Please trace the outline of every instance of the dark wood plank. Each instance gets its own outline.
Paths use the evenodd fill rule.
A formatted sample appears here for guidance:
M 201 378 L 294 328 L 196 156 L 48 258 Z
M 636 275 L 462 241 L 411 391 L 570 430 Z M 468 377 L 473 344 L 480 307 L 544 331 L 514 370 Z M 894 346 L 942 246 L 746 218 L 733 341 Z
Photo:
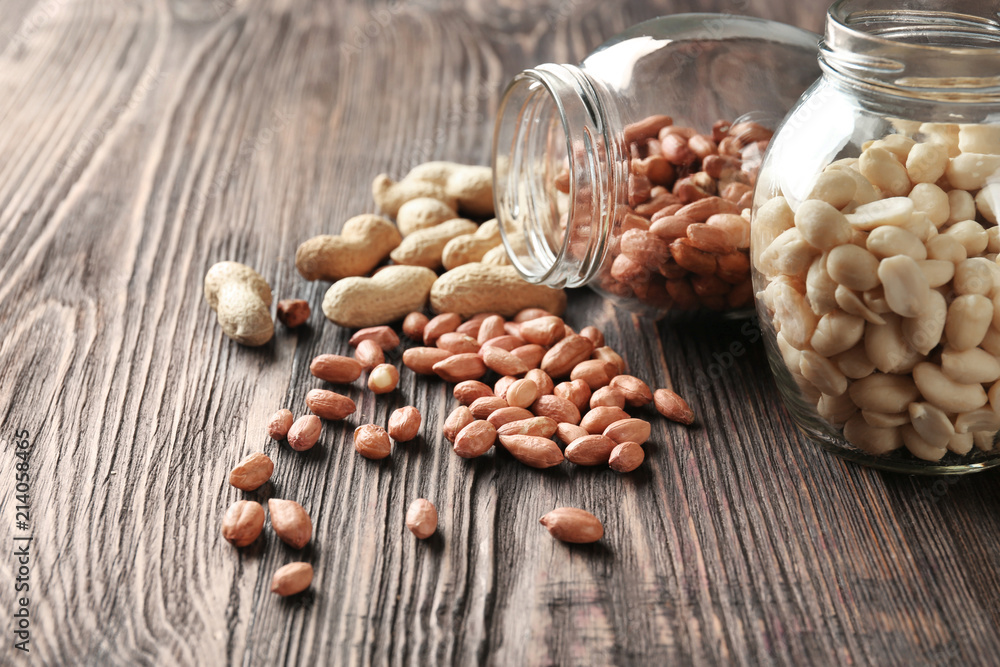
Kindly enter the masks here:
M 360 411 L 342 428 L 327 428 L 319 447 L 303 456 L 266 440 L 261 425 L 278 405 L 303 411 L 312 355 L 345 349 L 349 333 L 314 316 L 309 328 L 252 351 L 223 339 L 200 295 L 203 273 L 218 259 L 239 259 L 261 270 L 279 296 L 301 296 L 318 305 L 326 285 L 302 282 L 291 261 L 298 242 L 371 209 L 370 179 L 381 170 L 397 174 L 428 158 L 486 163 L 499 89 L 518 70 L 545 61 L 574 62 L 614 33 L 655 15 L 691 10 L 757 14 L 820 30 L 826 3 L 673 2 L 417 3 L 363 5 L 301 1 L 16 1 L 0 12 L 0 401 L 6 452 L 0 460 L 0 537 L 11 545 L 14 478 L 9 443 L 18 428 L 30 431 L 33 533 L 32 658 L 43 664 L 470 664 L 989 664 L 998 652 L 998 492 L 993 475 L 940 481 L 882 474 L 836 460 L 801 438 L 779 403 L 756 332 L 746 322 L 676 319 L 654 324 L 615 310 L 588 290 L 573 291 L 568 319 L 573 326 L 596 323 L 636 369 L 689 397 L 701 420 L 691 430 L 657 419 L 646 465 L 632 476 L 566 467 L 546 472 L 525 469 L 500 452 L 471 462 L 453 456 L 438 433 L 451 404 L 449 387 L 404 373 L 399 393 L 378 399 L 352 387 Z M 318 569 L 314 588 L 300 599 L 278 600 L 267 590 L 274 569 L 300 556 L 269 536 L 239 555 L 218 536 L 221 514 L 240 495 L 226 484 L 229 468 L 246 453 L 265 449 L 278 462 L 273 483 L 252 496 L 297 498 L 313 514 L 316 538 L 303 554 Z M 379 465 L 357 458 L 349 442 L 353 423 L 383 422 L 394 408 L 410 403 L 425 416 L 424 437 Z M 538 516 L 563 503 L 590 507 L 606 521 L 606 538 L 596 546 L 566 549 L 537 525 Z M 419 544 L 402 528 L 406 504 L 419 495 L 434 500 L 441 516 L 440 536 Z M 0 607 L 13 608 L 13 587 L 3 585 Z M 12 580 L 12 560 L 2 559 L 3 582 Z M 5 640 L 1 663 L 17 660 Z

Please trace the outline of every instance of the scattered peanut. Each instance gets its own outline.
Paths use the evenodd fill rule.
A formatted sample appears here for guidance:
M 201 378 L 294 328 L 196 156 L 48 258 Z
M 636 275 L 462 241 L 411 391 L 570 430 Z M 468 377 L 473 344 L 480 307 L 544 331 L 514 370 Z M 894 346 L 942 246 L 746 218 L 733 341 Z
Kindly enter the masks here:
M 288 299 L 278 301 L 276 310 L 277 318 L 286 326 L 290 328 L 295 328 L 305 323 L 308 319 L 311 313 L 311 309 L 307 301 L 300 299 Z
M 254 453 L 243 459 L 230 473 L 229 484 L 243 491 L 254 491 L 268 481 L 273 473 L 274 465 L 272 460 L 266 455 L 262 453 Z
M 402 240 L 400 233 L 391 221 L 376 215 L 364 214 L 352 218 L 345 223 L 339 236 L 321 235 L 307 240 L 298 247 L 295 260 L 298 271 L 307 280 L 319 280 L 334 281 L 353 276 L 364 276 L 377 266 Z
M 383 363 L 373 368 L 368 377 L 367 384 L 368 388 L 375 394 L 383 394 L 391 392 L 397 387 L 399 380 L 399 372 L 394 365 Z
M 375 460 L 383 459 L 391 455 L 391 442 L 388 434 L 382 427 L 371 424 L 358 426 L 354 433 L 354 443 L 356 451 L 364 457 Z
M 231 505 L 224 516 L 222 526 L 222 536 L 236 547 L 244 547 L 254 542 L 262 531 L 265 521 L 265 514 L 262 506 L 255 501 L 239 500 Z
M 272 300 L 270 287 L 261 275 L 246 265 L 230 261 L 214 264 L 207 273 L 204 282 L 204 295 L 210 307 L 216 312 L 219 324 L 226 335 L 238 343 L 249 346 L 260 346 L 272 339 L 274 327 L 269 310 Z
M 308 407 L 317 417 L 331 421 L 341 420 L 354 413 L 356 409 L 354 402 L 349 397 L 330 391 L 316 388 L 309 391 L 306 397 L 306 403 Z
M 416 437 L 419 431 L 421 423 L 421 414 L 415 407 L 407 406 L 395 410 L 390 417 L 388 424 L 388 433 L 391 438 L 398 442 L 404 442 L 412 440 Z
M 273 576 L 271 584 L 271 592 L 283 597 L 293 595 L 304 591 L 311 585 L 314 575 L 314 571 L 311 564 L 303 562 L 293 562 L 285 565 L 278 569 Z
M 566 300 L 565 292 L 540 285 L 530 284 L 523 280 L 512 266 L 493 266 L 480 263 L 471 263 L 460 266 L 445 273 L 436 280 L 430 290 L 431 306 L 435 312 L 452 312 L 467 316 L 482 312 L 489 312 L 510 317 L 524 308 L 541 307 L 553 313 L 561 313 L 565 310 Z
M 280 409 L 270 419 L 267 428 L 267 432 L 270 437 L 275 440 L 281 440 L 285 438 L 294 420 L 291 411 L 287 409 Z
M 419 539 L 426 539 L 433 535 L 437 528 L 438 520 L 437 510 L 431 502 L 425 499 L 421 498 L 411 503 L 406 513 L 405 523 L 408 529 Z
M 423 309 L 437 276 L 431 269 L 415 266 L 387 266 L 370 278 L 350 277 L 340 280 L 330 287 L 323 300 L 323 311 L 327 318 L 336 324 L 347 327 L 364 327 L 386 324 L 399 319 L 411 312 Z
M 294 422 L 288 433 L 287 438 L 289 446 L 294 450 L 299 451 L 306 451 L 312 448 L 317 442 L 321 433 L 322 425 L 319 417 L 315 415 L 304 415 Z
M 569 507 L 562 507 L 554 510 L 541 517 L 540 523 L 547 528 L 551 535 L 561 541 L 571 543 L 590 543 L 598 541 L 603 537 L 604 531 L 602 523 L 592 514 L 581 509 Z
M 614 448 L 609 458 L 609 465 L 612 470 L 621 473 L 626 473 L 631 472 L 638 468 L 644 460 L 645 453 L 640 444 L 633 442 L 626 441 L 619 444 Z
M 312 535 L 312 522 L 308 514 L 300 504 L 291 500 L 277 499 L 273 498 L 268 501 L 268 508 L 270 515 L 271 523 L 276 535 L 284 542 L 295 549 L 301 549 L 308 543 Z

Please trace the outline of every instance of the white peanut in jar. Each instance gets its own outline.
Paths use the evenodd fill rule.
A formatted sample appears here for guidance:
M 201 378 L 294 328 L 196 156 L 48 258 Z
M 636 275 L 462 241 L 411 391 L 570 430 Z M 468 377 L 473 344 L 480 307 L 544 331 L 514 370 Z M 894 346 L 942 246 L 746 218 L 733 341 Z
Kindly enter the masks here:
M 770 315 L 781 356 L 806 401 L 853 446 L 872 455 L 884 455 L 903 448 L 916 458 L 935 462 L 950 452 L 958 457 L 992 449 L 1000 426 L 1000 254 L 1000 126 L 923 124 L 916 139 L 897 134 L 866 143 L 860 156 L 831 163 L 817 178 L 806 200 L 794 205 L 779 195 L 760 204 L 751 229 L 753 266 L 766 283 L 757 296 Z

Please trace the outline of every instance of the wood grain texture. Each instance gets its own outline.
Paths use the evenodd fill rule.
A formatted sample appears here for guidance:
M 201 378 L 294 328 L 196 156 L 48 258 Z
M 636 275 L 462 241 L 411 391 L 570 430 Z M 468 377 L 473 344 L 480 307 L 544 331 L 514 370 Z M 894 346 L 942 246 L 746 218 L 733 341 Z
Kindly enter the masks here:
M 759 342 L 746 323 L 679 319 L 654 325 L 613 309 L 587 290 L 571 294 L 570 324 L 597 324 L 634 367 L 688 397 L 700 420 L 692 429 L 656 420 L 646 465 L 630 476 L 566 466 L 542 472 L 525 468 L 501 452 L 471 462 L 454 457 L 438 433 L 452 402 L 449 387 L 403 374 L 399 392 L 379 399 L 352 386 L 359 410 L 344 427 L 327 427 L 318 447 L 303 456 L 266 439 L 262 426 L 279 405 L 302 413 L 314 354 L 345 350 L 349 333 L 314 315 L 308 327 L 254 351 L 224 339 L 201 296 L 201 278 L 215 261 L 236 258 L 262 271 L 279 297 L 302 297 L 318 306 L 326 285 L 301 281 L 292 264 L 297 243 L 373 208 L 368 188 L 376 172 L 396 174 L 428 158 L 485 163 L 500 87 L 517 71 L 540 62 L 574 62 L 624 27 L 659 14 L 695 10 L 758 14 L 819 30 L 826 3 L 731 0 L 617 3 L 588 1 L 358 4 L 296 0 L 16 0 L 0 11 L 0 439 L 0 536 L 6 550 L 14 533 L 14 431 L 29 430 L 32 452 L 32 664 L 532 664 L 991 664 L 1000 650 L 999 492 L 993 474 L 939 481 L 878 473 L 842 462 L 804 441 L 782 409 Z M 301 558 L 269 534 L 239 554 L 218 534 L 223 511 L 241 494 L 226 484 L 229 469 L 246 454 L 264 449 L 277 461 L 274 480 L 249 498 L 295 498 L 312 513 L 316 537 L 303 554 L 318 571 L 311 593 L 284 601 L 269 593 L 270 576 L 281 564 Z M 350 425 L 384 421 L 403 404 L 415 404 L 425 417 L 424 437 L 375 464 L 353 454 Z M 536 521 L 560 504 L 587 507 L 603 518 L 607 535 L 598 545 L 568 548 L 552 539 Z M 402 527 L 408 501 L 423 495 L 437 504 L 439 535 L 419 544 Z M 13 561 L 0 558 L 0 609 L 14 609 Z M 27 664 L 4 633 L 0 664 Z

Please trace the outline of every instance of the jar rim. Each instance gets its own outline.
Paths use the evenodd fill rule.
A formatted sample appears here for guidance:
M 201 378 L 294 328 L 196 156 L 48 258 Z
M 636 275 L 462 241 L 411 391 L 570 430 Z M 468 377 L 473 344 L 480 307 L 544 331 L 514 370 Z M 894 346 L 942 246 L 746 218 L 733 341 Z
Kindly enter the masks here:
M 1000 93 L 1000 0 L 955 0 L 945 8 L 926 0 L 838 0 L 829 9 L 824 37 L 820 45 L 820 62 L 824 70 L 852 83 L 881 89 L 892 94 L 950 102 L 995 103 Z

